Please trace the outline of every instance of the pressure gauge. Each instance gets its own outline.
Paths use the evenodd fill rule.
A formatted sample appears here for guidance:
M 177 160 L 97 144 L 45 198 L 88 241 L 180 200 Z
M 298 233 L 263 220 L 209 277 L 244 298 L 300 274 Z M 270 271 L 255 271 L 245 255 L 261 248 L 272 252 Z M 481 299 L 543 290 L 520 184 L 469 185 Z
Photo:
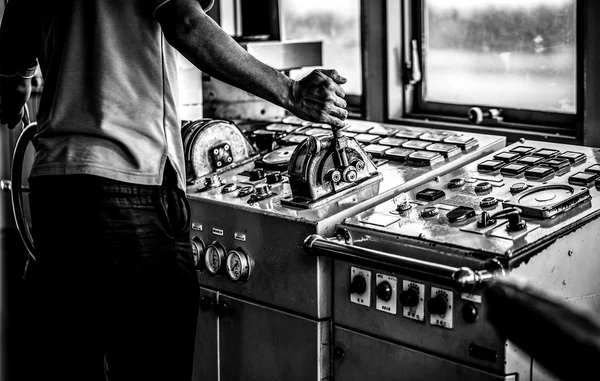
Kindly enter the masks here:
M 205 254 L 206 250 L 205 245 L 201 238 L 194 236 L 191 240 L 193 257 L 196 270 L 202 270 L 202 266 L 204 266 L 205 260 Z
M 234 281 L 242 283 L 248 280 L 250 273 L 250 260 L 247 254 L 241 249 L 234 249 L 236 250 L 231 250 L 228 254 L 226 262 L 226 266 L 227 276 Z
M 207 247 L 206 252 L 204 259 L 205 265 L 208 272 L 213 275 L 220 275 L 222 272 L 223 266 L 225 259 L 226 251 L 222 244 L 216 241 Z

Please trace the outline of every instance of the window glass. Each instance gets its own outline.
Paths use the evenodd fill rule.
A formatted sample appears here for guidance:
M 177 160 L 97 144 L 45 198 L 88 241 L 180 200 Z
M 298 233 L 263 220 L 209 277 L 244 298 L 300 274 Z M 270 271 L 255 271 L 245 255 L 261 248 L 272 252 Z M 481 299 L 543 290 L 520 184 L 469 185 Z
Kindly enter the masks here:
M 361 45 L 360 34 L 360 0 L 281 0 L 282 30 L 282 39 L 321 40 L 323 43 L 323 67 L 336 69 L 341 75 L 347 78 L 348 82 L 344 86 L 345 91 L 350 94 L 362 94 L 362 77 L 360 49 Z M 297 78 L 302 77 L 315 68 L 307 68 L 295 71 L 291 75 Z
M 423 55 L 423 69 L 424 73 L 423 98 L 428 102 L 490 106 L 572 114 L 576 113 L 576 53 L 575 0 L 425 0 Z

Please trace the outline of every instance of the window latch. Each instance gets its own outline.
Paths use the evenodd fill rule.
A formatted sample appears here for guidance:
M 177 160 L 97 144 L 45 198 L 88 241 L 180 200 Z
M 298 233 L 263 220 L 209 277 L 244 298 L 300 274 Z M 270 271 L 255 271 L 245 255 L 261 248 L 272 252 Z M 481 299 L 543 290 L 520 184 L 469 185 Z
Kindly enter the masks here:
M 501 110 L 494 108 L 489 109 L 488 111 L 484 111 L 479 107 L 471 107 L 468 112 L 468 120 L 470 123 L 479 125 L 485 120 L 483 119 L 488 119 L 493 120 L 497 122 L 502 122 L 503 120 Z
M 416 84 L 421 81 L 422 77 L 420 58 L 418 47 L 417 40 L 413 39 L 411 42 L 411 60 L 406 62 L 406 67 L 407 71 L 410 71 L 408 85 L 412 86 Z

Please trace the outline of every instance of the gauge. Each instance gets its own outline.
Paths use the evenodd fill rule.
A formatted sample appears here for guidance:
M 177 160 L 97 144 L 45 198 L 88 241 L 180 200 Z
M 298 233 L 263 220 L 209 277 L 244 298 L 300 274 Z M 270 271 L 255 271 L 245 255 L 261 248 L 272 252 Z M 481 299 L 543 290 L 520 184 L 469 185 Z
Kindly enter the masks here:
M 196 269 L 201 271 L 204 264 L 205 260 L 205 245 L 203 241 L 198 236 L 194 236 L 191 241 L 193 257 Z
M 250 272 L 250 261 L 248 255 L 241 249 L 237 249 L 235 250 L 231 250 L 228 254 L 226 262 L 226 269 L 228 277 L 231 279 L 238 282 L 245 282 L 249 278 Z
M 218 242 L 214 242 L 206 248 L 206 253 L 204 259 L 205 264 L 206 268 L 210 274 L 215 275 L 219 275 L 222 271 L 226 251 L 222 244 Z

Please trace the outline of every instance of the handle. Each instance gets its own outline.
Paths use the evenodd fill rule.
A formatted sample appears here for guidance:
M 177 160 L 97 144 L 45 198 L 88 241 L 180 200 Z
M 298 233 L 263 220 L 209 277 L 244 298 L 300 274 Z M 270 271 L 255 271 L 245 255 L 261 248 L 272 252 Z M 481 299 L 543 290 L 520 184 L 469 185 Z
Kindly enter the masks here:
M 30 123 L 29 113 L 26 106 L 23 118 L 24 128 L 18 139 L 14 150 L 11 168 L 11 201 L 13 209 L 13 214 L 19 233 L 28 253 L 28 258 L 26 263 L 25 272 L 26 274 L 31 261 L 35 261 L 33 238 L 25 217 L 22 194 L 27 188 L 21 186 L 22 182 L 22 172 L 25 154 L 28 146 L 37 131 L 37 122 Z
M 494 268 L 489 270 L 485 269 L 476 271 L 466 267 L 459 268 L 421 260 L 402 256 L 394 254 L 346 244 L 325 239 L 317 235 L 311 235 L 306 238 L 304 245 L 310 255 L 317 256 L 323 256 L 338 260 L 367 262 L 374 267 L 385 270 L 392 269 L 402 269 L 443 278 L 453 284 L 455 288 L 461 291 L 467 291 L 499 275 L 505 275 L 502 265 L 496 261 L 491 262 Z

